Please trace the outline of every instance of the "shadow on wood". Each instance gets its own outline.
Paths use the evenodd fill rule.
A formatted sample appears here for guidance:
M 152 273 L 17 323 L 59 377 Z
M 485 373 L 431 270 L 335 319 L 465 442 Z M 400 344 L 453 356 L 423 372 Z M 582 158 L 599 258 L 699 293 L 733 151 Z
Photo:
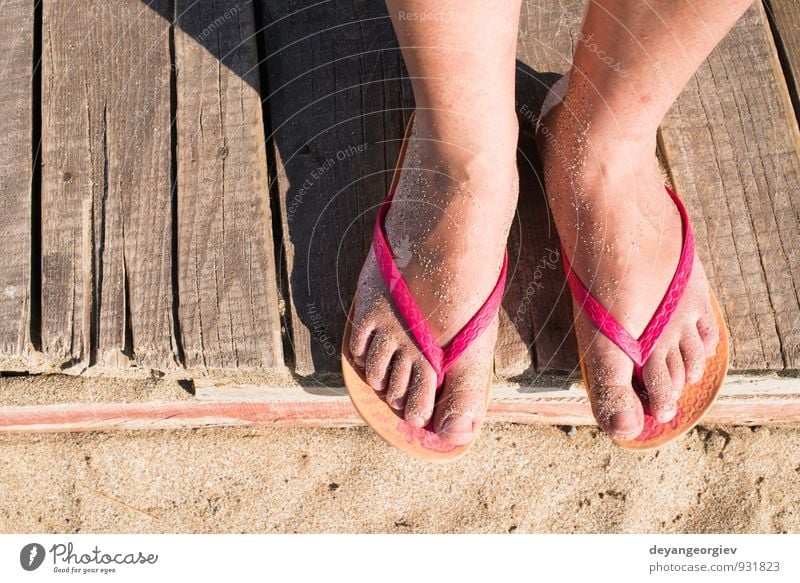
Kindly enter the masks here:
M 342 333 L 360 269 L 368 250 L 376 208 L 386 195 L 407 118 L 413 106 L 411 90 L 386 9 L 382 2 L 326 3 L 302 2 L 303 8 L 272 0 L 262 0 L 262 11 L 267 32 L 264 36 L 269 92 L 267 97 L 272 124 L 271 137 L 275 147 L 277 191 L 280 201 L 284 249 L 291 302 L 291 333 L 296 373 L 305 374 L 340 372 L 339 356 Z
M 560 243 L 547 205 L 540 161 L 535 142 L 535 127 L 544 97 L 551 86 L 561 75 L 554 73 L 537 71 L 518 59 L 516 81 L 516 105 L 520 128 L 520 137 L 518 147 L 518 165 L 520 176 L 520 194 L 517 215 L 512 226 L 508 247 L 511 269 L 501 316 L 501 326 L 495 358 L 495 367 L 498 375 L 506 377 L 527 377 L 535 371 L 572 370 L 576 364 L 575 343 L 572 331 L 571 309 L 560 257 Z
M 143 5 L 155 12 L 206 51 L 220 64 L 231 71 L 257 91 L 261 91 L 258 73 L 259 64 L 255 54 L 256 46 L 254 34 L 261 31 L 249 30 L 247 26 L 241 26 L 241 21 L 252 21 L 255 4 L 252 0 L 218 0 L 214 2 L 183 0 L 140 0 Z M 240 49 L 243 47 L 253 52 L 249 55 Z M 241 34 L 231 35 L 230 30 L 237 30 Z M 266 28 L 267 35 L 271 29 Z

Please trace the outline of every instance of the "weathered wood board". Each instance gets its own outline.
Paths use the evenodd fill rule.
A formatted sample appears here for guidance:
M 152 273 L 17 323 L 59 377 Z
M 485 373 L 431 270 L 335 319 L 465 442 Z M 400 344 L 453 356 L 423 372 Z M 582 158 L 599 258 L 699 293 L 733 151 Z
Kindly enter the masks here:
M 0 237 L 3 242 L 3 257 L 0 263 L 0 370 L 26 370 L 30 351 L 29 327 L 31 304 L 32 184 L 32 122 L 34 47 L 34 0 L 11 0 L 3 4 L 3 16 L 0 20 L 0 53 L 3 59 L 2 71 L 3 81 L 0 85 L 0 131 L 5 145 L 0 150 Z
M 678 193 L 686 200 L 697 236 L 698 248 L 711 283 L 723 307 L 732 338 L 731 365 L 734 370 L 797 368 L 800 362 L 800 200 L 796 195 L 800 179 L 800 136 L 762 4 L 756 2 L 701 67 L 666 118 L 660 132 L 660 146 Z
M 239 0 L 217 0 L 210 2 L 179 0 L 175 4 L 176 128 L 178 292 L 181 339 L 186 366 L 190 369 L 270 369 L 283 366 L 268 181 L 264 126 L 262 116 L 253 4 Z
M 43 4 L 42 138 L 42 261 L 41 324 L 42 350 L 53 366 L 79 371 L 90 365 L 118 370 L 133 364 L 148 368 L 169 369 L 176 365 L 178 355 L 173 297 L 172 260 L 171 139 L 169 22 L 161 16 L 170 0 L 103 2 L 99 0 L 82 1 L 79 14 L 73 2 L 54 0 Z

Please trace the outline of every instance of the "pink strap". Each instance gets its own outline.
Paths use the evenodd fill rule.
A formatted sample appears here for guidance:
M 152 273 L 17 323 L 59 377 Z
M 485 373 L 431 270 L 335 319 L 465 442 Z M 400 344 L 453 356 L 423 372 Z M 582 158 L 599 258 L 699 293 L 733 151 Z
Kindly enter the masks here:
M 488 326 L 499 309 L 503 295 L 507 270 L 507 252 L 504 253 L 503 263 L 496 285 L 482 306 L 446 346 L 440 347 L 427 323 L 426 318 L 417 305 L 402 275 L 395 262 L 384 231 L 385 218 L 394 196 L 412 122 L 409 121 L 399 162 L 388 196 L 380 206 L 374 229 L 372 246 L 380 272 L 396 307 L 421 351 L 436 372 L 437 376 L 437 388 L 442 385 L 445 374 L 471 344 Z
M 647 360 L 660 336 L 671 319 L 684 292 L 690 276 L 694 262 L 694 242 L 690 221 L 685 207 L 680 199 L 667 185 L 664 186 L 678 209 L 683 224 L 683 246 L 677 268 L 670 284 L 660 304 L 640 337 L 636 339 L 607 311 L 587 289 L 579 277 L 572 269 L 566 253 L 562 251 L 563 262 L 568 284 L 577 302 L 603 334 L 607 337 L 629 356 L 635 365 L 636 377 L 641 383 L 641 368 Z

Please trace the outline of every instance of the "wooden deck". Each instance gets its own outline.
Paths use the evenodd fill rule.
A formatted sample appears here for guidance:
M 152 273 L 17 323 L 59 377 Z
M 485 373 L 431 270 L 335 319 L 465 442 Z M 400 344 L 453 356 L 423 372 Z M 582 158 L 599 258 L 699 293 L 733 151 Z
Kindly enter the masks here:
M 9 404 L 0 390 L 0 431 L 275 422 L 346 424 L 358 422 L 341 389 L 339 347 L 358 272 L 368 249 L 376 207 L 385 194 L 414 98 L 383 2 L 195 0 L 43 1 L 7 0 L 0 26 L 0 53 L 4 57 L 0 125 L 0 230 L 5 244 L 0 275 L 0 372 L 194 379 L 195 396 L 188 400 L 125 405 L 110 395 L 106 403 Z M 659 149 L 670 178 L 690 209 L 701 257 L 724 310 L 731 334 L 731 379 L 709 421 L 729 423 L 800 422 L 800 5 L 794 0 L 757 1 L 697 73 L 659 130 Z M 519 158 L 522 194 L 509 246 L 511 268 L 495 362 L 498 383 L 490 412 L 498 420 L 591 423 L 586 397 L 574 384 L 576 356 L 568 294 L 555 252 L 559 242 L 548 216 L 531 128 L 547 88 L 568 68 L 582 12 L 582 0 L 525 0 L 518 51 L 517 103 L 521 126 Z

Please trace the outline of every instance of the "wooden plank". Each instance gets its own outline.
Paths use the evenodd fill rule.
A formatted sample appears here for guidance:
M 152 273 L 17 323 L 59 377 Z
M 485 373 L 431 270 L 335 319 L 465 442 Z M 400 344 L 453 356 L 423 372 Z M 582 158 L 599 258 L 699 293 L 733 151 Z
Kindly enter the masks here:
M 0 21 L 0 54 L 3 60 L 2 66 L 3 82 L 0 86 L 0 106 L 3 112 L 0 118 L 0 132 L 6 145 L 0 151 L 0 236 L 3 242 L 3 259 L 0 263 L 0 370 L 26 370 L 29 352 L 29 317 L 31 296 L 30 281 L 31 266 L 32 154 L 32 105 L 34 10 L 34 0 L 11 0 L 3 3 L 3 17 Z
M 765 4 L 776 35 L 775 41 L 780 51 L 780 55 L 784 64 L 784 73 L 794 105 L 796 114 L 800 116 L 800 3 L 796 0 L 766 0 Z
M 266 424 L 286 426 L 337 427 L 363 425 L 342 387 L 324 389 L 313 394 L 294 387 L 278 387 L 266 385 L 231 385 L 205 379 L 196 381 L 198 399 L 190 401 L 166 401 L 119 403 L 74 403 L 5 407 L 0 408 L 0 433 L 75 431 L 96 431 Z M 718 400 L 704 419 L 703 425 L 727 424 L 748 425 L 786 425 L 800 423 L 800 393 L 795 378 L 741 375 L 729 377 Z M 553 377 L 536 387 L 509 383 L 495 385 L 487 421 L 492 422 L 540 423 L 563 425 L 593 425 L 594 421 L 584 391 L 579 383 Z
M 288 3 L 276 0 L 261 0 L 270 92 L 268 97 L 277 162 L 277 181 L 281 204 L 285 253 L 290 287 L 292 340 L 296 372 L 304 374 L 340 371 L 339 354 L 344 325 L 362 263 L 367 254 L 377 204 L 384 198 L 396 161 L 405 123 L 412 105 L 411 92 L 384 3 L 359 0 L 350 3 L 303 1 Z
M 175 367 L 177 350 L 173 318 L 171 239 L 172 222 L 170 177 L 171 165 L 169 23 L 159 15 L 167 9 L 169 0 L 127 0 L 111 3 L 87 0 L 77 12 L 69 1 L 56 0 L 43 4 L 42 327 L 42 349 L 54 366 L 79 372 L 89 365 L 115 369 L 135 364 L 146 368 L 167 369 Z
M 187 367 L 204 369 L 268 369 L 283 366 L 265 145 L 252 1 L 218 0 L 211 2 L 179 0 L 175 4 L 175 61 L 177 76 L 177 161 L 179 310 L 183 349 Z
M 549 87 L 571 66 L 572 39 L 579 28 L 584 3 L 579 0 L 559 3 L 526 1 L 522 5 L 517 50 L 516 104 L 520 128 L 518 163 L 520 174 L 520 193 L 517 217 L 512 227 L 509 242 L 509 255 L 515 268 L 508 282 L 495 356 L 495 369 L 498 376 L 509 377 L 527 372 L 534 367 L 539 371 L 558 370 L 574 370 L 577 364 L 576 342 L 573 331 L 570 294 L 565 282 L 561 260 L 559 239 L 548 210 L 542 174 L 534 137 L 534 129 L 543 100 Z
M 688 205 L 698 237 L 698 250 L 703 259 L 711 283 L 721 300 L 732 338 L 731 366 L 735 369 L 764 369 L 797 368 L 800 360 L 800 201 L 795 195 L 800 179 L 800 137 L 762 5 L 756 2 L 695 75 L 666 118 L 660 132 L 660 146 L 671 172 L 673 183 Z

